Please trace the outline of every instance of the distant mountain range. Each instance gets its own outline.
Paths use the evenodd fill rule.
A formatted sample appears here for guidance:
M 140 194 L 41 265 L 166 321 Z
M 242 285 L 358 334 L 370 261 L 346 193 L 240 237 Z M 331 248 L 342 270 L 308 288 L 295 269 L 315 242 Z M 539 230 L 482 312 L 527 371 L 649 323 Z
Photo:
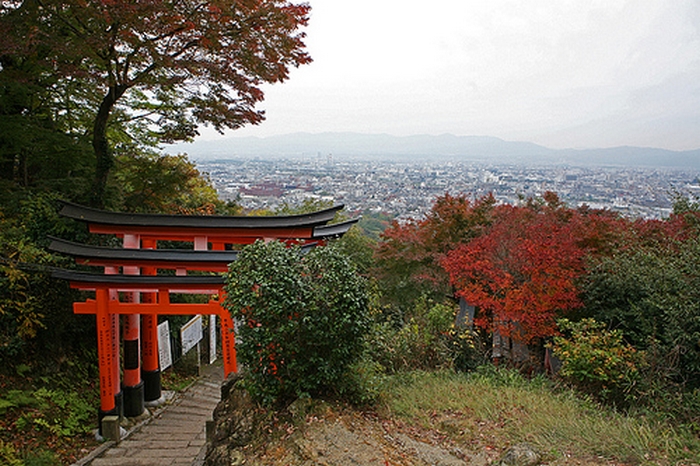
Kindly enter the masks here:
M 552 149 L 528 142 L 508 141 L 488 136 L 420 135 L 400 137 L 382 134 L 338 133 L 296 133 L 263 138 L 253 137 L 234 137 L 213 141 L 201 141 L 166 148 L 168 152 L 187 152 L 193 159 L 208 160 L 247 157 L 257 157 L 261 158 L 331 156 L 335 159 L 415 161 L 469 161 L 489 163 L 540 165 L 563 164 L 571 165 L 669 167 L 700 169 L 700 149 L 685 151 L 674 151 L 662 149 L 626 146 L 598 149 Z

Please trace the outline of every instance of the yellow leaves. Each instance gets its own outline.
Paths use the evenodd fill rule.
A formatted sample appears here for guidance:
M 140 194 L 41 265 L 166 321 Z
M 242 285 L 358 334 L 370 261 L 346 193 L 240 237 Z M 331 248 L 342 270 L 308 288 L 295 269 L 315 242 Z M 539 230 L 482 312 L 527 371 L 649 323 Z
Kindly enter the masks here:
M 17 316 L 18 330 L 18 335 L 24 339 L 31 339 L 36 337 L 37 331 L 42 328 L 46 328 L 43 322 L 44 315 L 35 309 L 36 300 L 31 296 L 30 298 L 23 302 L 18 304 L 16 308 L 19 311 Z
M 30 296 L 25 292 L 19 292 L 11 299 L 5 299 L 0 302 L 0 315 L 6 315 L 13 316 L 17 326 L 17 335 L 23 339 L 30 339 L 35 338 L 38 330 L 45 327 L 43 322 L 44 314 L 39 312 L 36 297 Z
M 14 266 L 0 266 L 0 275 L 2 275 L 7 279 L 8 283 L 11 287 L 23 286 L 27 286 L 27 277 L 25 272 Z
M 583 319 L 579 322 L 572 322 L 566 319 L 560 319 L 559 324 L 561 331 L 570 336 L 556 336 L 551 347 L 562 362 L 560 375 L 583 390 L 604 398 L 616 399 L 625 396 L 625 391 L 638 379 L 640 365 L 643 361 L 643 354 L 624 342 L 621 332 L 607 329 L 605 325 L 592 319 Z
M 37 248 L 21 241 L 6 251 L 6 257 L 10 260 L 0 267 L 0 315 L 8 316 L 15 321 L 17 336 L 23 339 L 30 339 L 36 337 L 37 331 L 45 326 L 42 321 L 44 315 L 38 310 L 39 306 L 37 298 L 30 290 L 30 274 L 19 267 L 19 263 L 25 261 L 40 261 L 46 253 L 37 254 Z

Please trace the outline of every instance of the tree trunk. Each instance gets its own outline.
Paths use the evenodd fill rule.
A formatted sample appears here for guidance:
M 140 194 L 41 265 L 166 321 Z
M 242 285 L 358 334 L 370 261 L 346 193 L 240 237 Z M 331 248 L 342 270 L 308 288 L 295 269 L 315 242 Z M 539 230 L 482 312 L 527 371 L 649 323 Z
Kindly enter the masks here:
M 19 184 L 25 188 L 29 186 L 28 169 L 28 159 L 26 149 L 22 149 L 19 155 L 18 176 Z
M 104 208 L 106 186 L 109 175 L 114 163 L 113 157 L 107 136 L 107 132 L 108 122 L 111 112 L 119 98 L 123 95 L 127 88 L 126 86 L 112 86 L 107 94 L 102 101 L 94 121 L 92 143 L 96 161 L 95 175 L 91 199 L 91 206 L 98 208 Z
M 10 153 L 3 156 L 0 155 L 0 179 L 11 181 L 16 181 L 16 157 L 14 153 Z

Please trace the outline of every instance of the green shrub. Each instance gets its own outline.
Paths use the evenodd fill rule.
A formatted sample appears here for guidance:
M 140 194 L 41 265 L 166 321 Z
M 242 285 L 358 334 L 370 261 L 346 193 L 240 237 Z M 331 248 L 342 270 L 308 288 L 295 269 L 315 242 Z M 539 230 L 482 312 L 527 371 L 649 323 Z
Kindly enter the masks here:
M 17 452 L 12 444 L 6 443 L 0 440 L 0 464 L 8 466 L 23 466 L 23 462 L 19 458 Z
M 559 375 L 579 389 L 600 399 L 618 404 L 623 403 L 633 392 L 633 388 L 639 379 L 640 369 L 644 364 L 643 354 L 623 341 L 623 334 L 618 330 L 607 330 L 603 324 L 587 317 L 579 322 L 572 322 L 567 319 L 561 319 L 558 323 L 560 329 L 565 335 L 555 337 L 552 347 L 555 355 L 561 360 L 562 364 Z
M 640 374 L 633 388 L 628 396 L 633 403 L 631 407 L 636 412 L 666 421 L 670 421 L 678 425 L 683 424 L 690 426 L 697 432 L 700 425 L 700 388 L 689 389 L 681 382 L 675 381 L 680 379 L 678 364 L 680 357 L 677 351 L 671 352 L 665 351 L 664 347 L 653 340 L 644 351 L 644 364 L 640 366 Z
M 346 400 L 357 405 L 364 406 L 374 405 L 380 398 L 384 391 L 387 377 L 385 368 L 379 363 L 368 358 L 362 358 L 350 366 L 346 377 L 341 384 L 339 388 L 340 395 Z
M 664 376 L 683 389 L 692 390 L 700 387 L 700 292 L 700 241 L 695 233 L 690 238 L 682 242 L 669 242 L 665 247 L 633 248 L 623 250 L 611 257 L 596 262 L 582 283 L 583 296 L 586 304 L 586 316 L 607 323 L 609 327 L 622 330 L 627 341 L 639 350 L 656 351 L 663 355 L 673 355 L 672 365 Z
M 399 325 L 391 320 L 377 322 L 373 329 L 373 335 L 368 349 L 370 358 L 382 365 L 390 372 L 413 369 L 432 369 L 452 366 L 448 334 L 451 329 L 454 312 L 449 306 L 434 303 L 426 298 L 422 298 Z
M 370 345 L 368 349 L 369 357 L 380 364 L 390 372 L 396 372 L 404 370 L 432 370 L 442 368 L 454 368 L 460 370 L 470 370 L 483 363 L 481 347 L 478 336 L 469 329 L 455 326 L 455 306 L 445 303 L 436 303 L 424 296 L 418 300 L 415 305 L 398 325 L 391 317 L 375 324 Z
M 55 435 L 65 437 L 89 433 L 93 427 L 92 418 L 94 411 L 92 404 L 80 394 L 60 389 L 50 390 L 42 387 L 32 392 L 20 390 L 10 390 L 0 398 L 0 414 L 4 414 L 10 409 L 23 409 L 23 414 L 16 420 L 16 426 L 19 430 L 32 429 L 39 431 L 45 431 Z
M 298 247 L 287 247 L 284 243 L 259 241 L 244 248 L 235 262 L 231 264 L 227 279 L 225 305 L 234 317 L 242 322 L 239 331 L 240 342 L 237 347 L 238 358 L 245 367 L 247 387 L 253 397 L 266 404 L 283 403 L 300 397 L 336 394 L 350 367 L 361 355 L 364 336 L 369 326 L 367 293 L 364 280 L 359 276 L 346 258 L 334 246 L 318 247 L 304 256 Z

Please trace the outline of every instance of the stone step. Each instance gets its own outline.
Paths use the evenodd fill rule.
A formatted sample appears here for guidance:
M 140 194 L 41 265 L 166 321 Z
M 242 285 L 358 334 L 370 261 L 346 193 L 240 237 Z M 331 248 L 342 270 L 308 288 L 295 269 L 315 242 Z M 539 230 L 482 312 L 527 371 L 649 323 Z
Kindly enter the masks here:
M 220 388 L 223 377 L 223 370 L 220 366 L 209 368 L 202 377 L 185 391 L 176 395 L 174 399 L 153 417 L 127 434 L 125 439 L 77 462 L 74 466 L 142 466 L 191 465 L 197 458 L 201 458 L 206 444 L 206 421 L 212 417 L 212 413 L 220 398 Z

